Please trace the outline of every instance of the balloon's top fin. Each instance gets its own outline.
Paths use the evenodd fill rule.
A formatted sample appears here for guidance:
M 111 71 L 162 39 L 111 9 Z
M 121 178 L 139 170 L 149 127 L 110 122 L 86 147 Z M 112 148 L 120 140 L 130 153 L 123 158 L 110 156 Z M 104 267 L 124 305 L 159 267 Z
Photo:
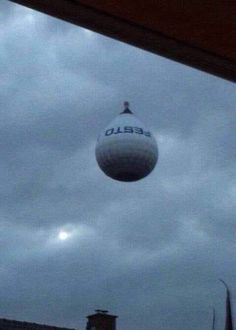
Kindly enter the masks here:
M 131 110 L 129 108 L 129 102 L 125 101 L 124 104 L 124 108 L 123 112 L 120 113 L 122 114 L 133 114 Z

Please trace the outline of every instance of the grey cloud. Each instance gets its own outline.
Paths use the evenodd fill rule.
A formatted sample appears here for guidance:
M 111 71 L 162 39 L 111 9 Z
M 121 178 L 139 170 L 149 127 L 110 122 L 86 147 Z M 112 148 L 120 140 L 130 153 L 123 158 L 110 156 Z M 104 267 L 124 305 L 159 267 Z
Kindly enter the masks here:
M 14 13 L 15 6 L 11 3 L 8 3 L 10 2 L 6 0 L 2 0 L 0 4 L 0 16 L 2 23 L 4 20 L 4 22 L 10 18 Z
M 0 110 L 1 114 L 0 131 L 1 156 L 0 161 L 0 209 L 1 249 L 0 270 L 1 316 L 84 329 L 85 316 L 96 308 L 106 308 L 119 315 L 118 329 L 145 329 L 149 327 L 170 330 L 178 328 L 189 329 L 209 328 L 212 304 L 216 306 L 218 326 L 223 327 L 223 302 L 224 292 L 216 280 L 220 277 L 226 278 L 234 292 L 235 274 L 234 257 L 235 235 L 235 191 L 234 112 L 235 96 L 233 84 L 96 34 L 89 34 L 82 29 L 4 1 L 0 8 L 8 20 L 8 24 L 1 22 Z M 139 118 L 149 125 L 159 141 L 160 157 L 158 165 L 147 179 L 132 184 L 122 184 L 105 177 L 96 164 L 94 151 L 97 135 L 120 110 L 124 99 L 130 100 L 132 108 Z M 63 229 L 72 233 L 71 239 L 61 243 L 56 235 Z

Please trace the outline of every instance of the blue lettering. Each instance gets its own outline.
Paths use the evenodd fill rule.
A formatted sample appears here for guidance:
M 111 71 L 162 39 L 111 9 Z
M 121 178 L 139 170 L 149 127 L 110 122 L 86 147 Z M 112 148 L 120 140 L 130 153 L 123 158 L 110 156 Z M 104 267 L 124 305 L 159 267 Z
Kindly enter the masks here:
M 105 136 L 109 136 L 113 134 L 114 130 L 114 128 L 113 128 L 106 130 L 105 135 Z
M 143 129 L 142 128 L 134 127 L 134 129 L 135 133 L 140 134 L 144 134 Z
M 105 136 L 109 136 L 113 134 L 128 133 L 132 133 L 141 134 L 141 135 L 143 134 L 148 137 L 151 137 L 151 133 L 148 131 L 143 131 L 143 129 L 138 127 L 125 126 L 123 130 L 122 129 L 121 127 L 107 129 L 105 133 Z
M 124 133 L 133 133 L 134 132 L 132 127 L 126 126 L 124 128 Z
M 144 132 L 144 135 L 148 137 L 151 137 L 151 133 L 149 132 Z
M 113 133 L 116 134 L 123 133 L 120 129 L 120 127 L 118 127 L 116 132 Z

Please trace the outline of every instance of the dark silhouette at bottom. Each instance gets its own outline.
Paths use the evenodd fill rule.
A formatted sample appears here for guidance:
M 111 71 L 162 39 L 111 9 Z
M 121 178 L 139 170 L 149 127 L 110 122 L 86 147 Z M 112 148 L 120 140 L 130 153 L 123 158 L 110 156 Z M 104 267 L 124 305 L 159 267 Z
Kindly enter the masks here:
M 232 313 L 231 300 L 230 291 L 228 285 L 221 279 L 219 280 L 222 282 L 226 289 L 227 294 L 226 299 L 226 313 L 225 326 L 225 330 L 233 330 L 233 318 Z

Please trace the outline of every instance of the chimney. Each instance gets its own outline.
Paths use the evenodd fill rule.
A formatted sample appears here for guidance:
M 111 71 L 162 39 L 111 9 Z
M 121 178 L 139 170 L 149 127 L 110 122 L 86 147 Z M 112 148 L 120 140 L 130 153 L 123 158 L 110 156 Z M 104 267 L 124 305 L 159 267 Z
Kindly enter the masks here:
M 95 310 L 96 313 L 91 315 L 87 316 L 88 320 L 87 323 L 86 330 L 116 330 L 116 320 L 117 316 L 108 314 L 108 311 L 104 310 Z

